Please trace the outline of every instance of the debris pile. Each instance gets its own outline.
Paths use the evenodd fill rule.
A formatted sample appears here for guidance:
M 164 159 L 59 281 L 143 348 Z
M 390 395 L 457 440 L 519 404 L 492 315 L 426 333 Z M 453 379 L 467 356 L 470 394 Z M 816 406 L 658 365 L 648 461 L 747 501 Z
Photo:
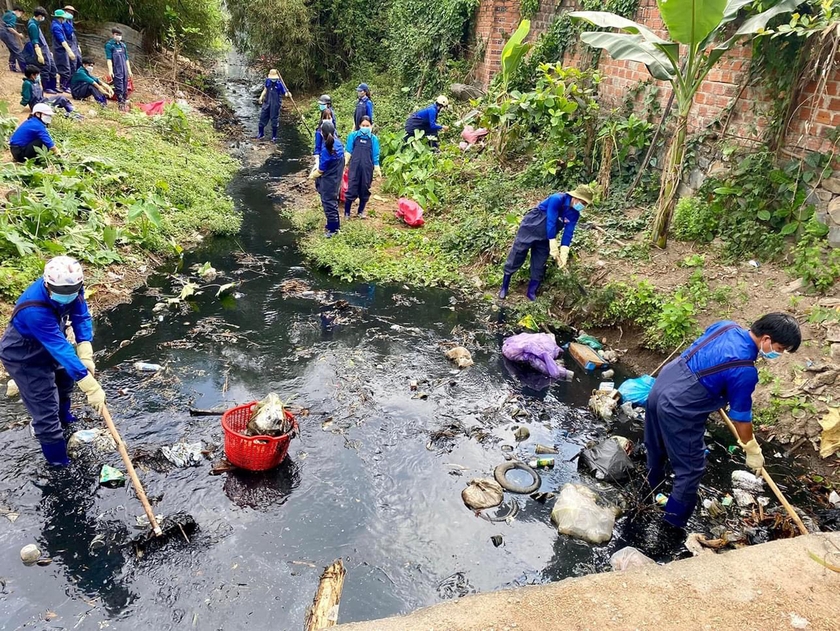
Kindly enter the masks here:
M 287 413 L 283 402 L 276 393 L 271 393 L 256 405 L 249 420 L 245 433 L 249 436 L 282 436 L 288 434 L 293 428 L 293 422 Z

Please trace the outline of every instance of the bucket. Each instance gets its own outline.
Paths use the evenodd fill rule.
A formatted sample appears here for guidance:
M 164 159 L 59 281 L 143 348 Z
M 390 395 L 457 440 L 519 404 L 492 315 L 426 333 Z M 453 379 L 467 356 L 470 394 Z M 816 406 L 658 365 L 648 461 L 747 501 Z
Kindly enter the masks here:
M 225 437 L 225 455 L 232 464 L 240 468 L 251 471 L 263 471 L 276 467 L 283 461 L 287 454 L 291 437 L 298 432 L 298 425 L 293 415 L 285 410 L 286 417 L 293 423 L 293 429 L 288 434 L 276 437 L 266 436 L 249 436 L 244 433 L 257 402 L 253 402 L 227 410 L 223 415 L 221 421 Z

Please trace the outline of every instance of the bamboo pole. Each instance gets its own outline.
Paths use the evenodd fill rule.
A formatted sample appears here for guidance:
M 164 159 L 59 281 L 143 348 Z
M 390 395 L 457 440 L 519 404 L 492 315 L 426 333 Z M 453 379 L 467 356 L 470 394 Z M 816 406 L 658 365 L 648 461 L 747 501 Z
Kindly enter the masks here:
M 326 567 L 322 575 L 312 604 L 307 610 L 304 626 L 304 631 L 316 631 L 336 626 L 338 617 L 339 607 L 346 571 L 340 558 L 327 567 Z
M 763 468 L 759 471 L 762 477 L 771 489 L 776 497 L 784 507 L 799 529 L 801 534 L 805 535 L 810 534 L 795 509 L 787 500 L 766 469 Z M 735 438 L 740 442 L 740 438 L 734 425 L 726 412 L 720 408 L 719 413 Z

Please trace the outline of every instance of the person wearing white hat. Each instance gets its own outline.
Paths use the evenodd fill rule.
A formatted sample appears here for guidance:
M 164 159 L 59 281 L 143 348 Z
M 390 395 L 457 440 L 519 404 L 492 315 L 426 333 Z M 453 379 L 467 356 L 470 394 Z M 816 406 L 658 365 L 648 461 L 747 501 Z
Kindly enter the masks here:
M 270 120 L 272 128 L 272 142 L 276 142 L 279 123 L 279 117 L 282 106 L 282 98 L 287 95 L 291 98 L 291 93 L 284 84 L 281 77 L 276 69 L 270 69 L 258 102 L 262 105 L 260 113 L 258 134 L 256 139 L 263 139 L 266 126 Z
M 12 156 L 16 162 L 24 162 L 28 159 L 37 158 L 39 148 L 46 149 L 58 154 L 58 149 L 55 144 L 47 129 L 52 119 L 54 113 L 51 107 L 44 103 L 39 103 L 33 106 L 31 115 L 15 130 L 9 141 L 10 149 Z
M 79 261 L 67 256 L 57 256 L 46 264 L 43 276 L 35 280 L 23 293 L 16 303 L 7 328 L 0 341 L 0 360 L 18 387 L 22 401 L 32 417 L 32 427 L 48 464 L 65 467 L 69 462 L 63 428 L 77 420 L 71 412 L 71 397 L 74 381 L 87 396 L 88 402 L 99 414 L 104 409 L 106 399 L 105 392 L 95 378 L 92 344 L 93 337 L 92 320 L 84 295 L 84 273 Z M 76 342 L 75 348 L 64 335 L 67 325 L 72 326 Z
M 438 142 L 437 136 L 440 131 L 446 131 L 449 127 L 438 124 L 437 119 L 441 110 L 449 106 L 449 99 L 444 95 L 439 95 L 434 103 L 425 108 L 412 113 L 406 120 L 404 142 L 414 137 L 416 131 L 420 131 L 424 132 L 424 137 L 429 138 L 429 145 L 433 148 L 438 148 Z

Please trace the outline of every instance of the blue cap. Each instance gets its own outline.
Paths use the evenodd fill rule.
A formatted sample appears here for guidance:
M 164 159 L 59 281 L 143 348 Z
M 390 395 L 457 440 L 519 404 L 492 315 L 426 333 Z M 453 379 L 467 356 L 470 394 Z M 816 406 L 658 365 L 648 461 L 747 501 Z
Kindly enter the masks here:
M 360 83 L 358 87 L 355 89 L 358 91 L 365 91 L 365 92 L 369 91 L 369 86 L 365 83 Z

